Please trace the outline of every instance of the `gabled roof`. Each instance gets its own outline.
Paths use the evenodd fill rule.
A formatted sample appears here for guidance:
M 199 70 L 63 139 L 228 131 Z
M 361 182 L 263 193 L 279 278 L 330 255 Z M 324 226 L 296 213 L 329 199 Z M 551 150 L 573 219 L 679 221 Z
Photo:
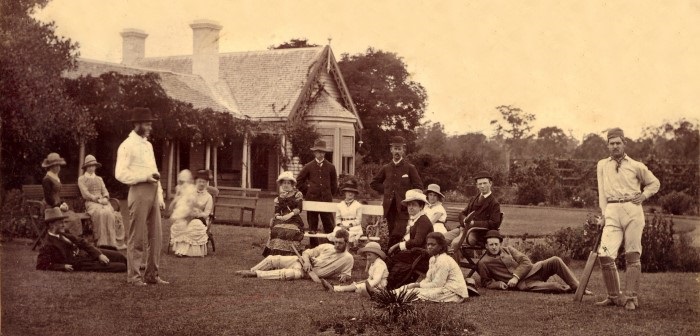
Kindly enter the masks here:
M 352 120 L 356 119 L 354 114 L 343 107 L 339 102 L 334 99 L 325 91 L 321 91 L 316 99 L 309 108 L 304 116 L 306 118 L 321 118 L 325 117 L 342 118 Z

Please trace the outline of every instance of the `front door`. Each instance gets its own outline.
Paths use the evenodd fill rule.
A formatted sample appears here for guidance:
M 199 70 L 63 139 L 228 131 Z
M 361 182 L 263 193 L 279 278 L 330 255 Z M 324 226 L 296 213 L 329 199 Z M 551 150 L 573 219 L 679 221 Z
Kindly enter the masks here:
M 251 187 L 253 188 L 268 189 L 269 161 L 269 155 L 270 147 L 263 142 L 254 142 L 251 145 Z

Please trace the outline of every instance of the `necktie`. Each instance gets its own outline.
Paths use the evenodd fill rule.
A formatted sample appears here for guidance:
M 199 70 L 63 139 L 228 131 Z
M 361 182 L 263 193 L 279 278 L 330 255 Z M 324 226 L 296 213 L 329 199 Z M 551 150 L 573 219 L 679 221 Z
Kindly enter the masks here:
M 619 172 L 620 167 L 623 159 L 624 159 L 624 156 L 619 159 L 613 158 L 616 162 L 616 172 Z

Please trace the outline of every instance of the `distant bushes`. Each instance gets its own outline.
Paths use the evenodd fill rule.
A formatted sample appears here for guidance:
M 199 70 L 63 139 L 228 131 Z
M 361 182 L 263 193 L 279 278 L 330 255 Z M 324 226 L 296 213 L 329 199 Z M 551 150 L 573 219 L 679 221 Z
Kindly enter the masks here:
M 663 210 L 667 213 L 677 215 L 690 214 L 694 214 L 694 208 L 698 205 L 696 200 L 692 197 L 683 192 L 672 191 L 672 192 L 660 197 L 659 202 Z

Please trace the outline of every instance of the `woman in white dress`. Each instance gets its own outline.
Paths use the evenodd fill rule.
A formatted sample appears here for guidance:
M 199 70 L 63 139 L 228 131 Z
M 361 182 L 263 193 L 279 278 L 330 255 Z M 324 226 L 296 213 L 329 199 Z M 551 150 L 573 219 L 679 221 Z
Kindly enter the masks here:
M 85 207 L 86 211 L 90 216 L 93 226 L 93 235 L 96 242 L 95 245 L 99 247 L 110 247 L 118 249 L 125 249 L 124 238 L 124 229 L 118 230 L 116 218 L 113 208 L 109 202 L 109 193 L 102 178 L 94 173 L 101 165 L 93 155 L 86 155 L 82 168 L 84 172 L 78 179 L 78 185 L 83 198 L 85 201 Z
M 202 170 L 198 172 L 195 182 L 196 186 L 192 184 L 190 171 L 182 171 L 178 176 L 178 186 L 175 199 L 171 205 L 173 209 L 172 214 L 170 218 L 172 222 L 170 244 L 175 255 L 181 257 L 187 256 L 200 257 L 207 255 L 207 244 L 208 240 L 207 231 L 207 227 L 213 206 L 213 199 L 207 190 L 211 174 L 209 170 Z
M 353 179 L 349 179 L 343 186 L 341 190 L 344 194 L 345 199 L 338 203 L 335 217 L 336 227 L 333 232 L 329 236 L 329 240 L 332 241 L 336 231 L 342 228 L 348 231 L 350 235 L 349 242 L 354 246 L 358 239 L 363 235 L 362 220 L 362 205 L 356 198 L 359 192 L 357 188 L 357 182 Z
M 441 193 L 440 186 L 436 184 L 430 184 L 425 192 L 429 203 L 425 206 L 424 210 L 426 215 L 431 221 L 433 224 L 433 232 L 447 233 L 445 225 L 447 217 L 446 211 L 442 203 L 444 199 L 444 195 Z

